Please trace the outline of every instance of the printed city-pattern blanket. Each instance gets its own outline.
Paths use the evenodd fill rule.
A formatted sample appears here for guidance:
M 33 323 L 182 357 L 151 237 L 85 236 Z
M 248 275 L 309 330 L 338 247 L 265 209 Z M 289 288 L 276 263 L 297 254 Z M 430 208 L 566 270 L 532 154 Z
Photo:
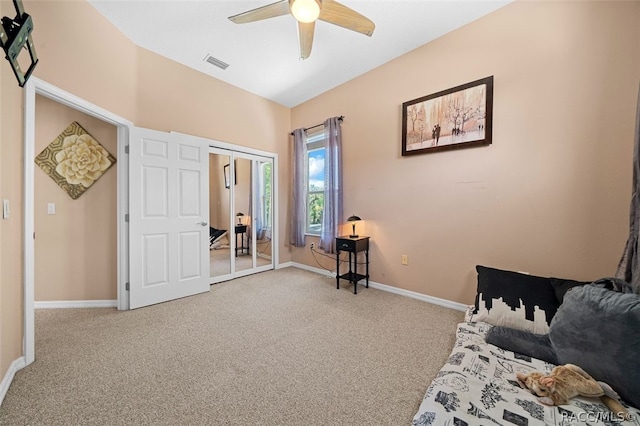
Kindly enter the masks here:
M 602 425 L 640 425 L 640 410 L 632 407 L 627 407 L 633 418 L 623 422 L 597 398 L 573 398 L 568 405 L 550 407 L 539 403 L 536 396 L 520 387 L 516 378 L 516 372 L 527 373 L 533 371 L 550 372 L 554 365 L 546 362 L 501 349 L 485 342 L 484 338 L 491 325 L 482 322 L 458 324 L 456 343 L 448 360 L 428 388 L 418 411 L 413 420 L 413 426 L 442 425 L 452 426 L 475 425 L 516 425 L 520 426 L 537 425 L 575 425 L 579 424 Z

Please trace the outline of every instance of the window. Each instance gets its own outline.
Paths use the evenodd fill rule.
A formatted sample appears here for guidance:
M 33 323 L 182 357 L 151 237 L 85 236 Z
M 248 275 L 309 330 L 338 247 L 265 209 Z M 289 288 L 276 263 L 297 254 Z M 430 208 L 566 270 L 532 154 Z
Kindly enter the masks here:
M 329 253 L 335 252 L 335 236 L 339 227 L 343 209 L 342 205 L 341 132 L 340 122 L 343 117 L 331 117 L 323 124 L 311 127 L 316 130 L 311 132 L 307 129 L 298 128 L 292 132 L 294 137 L 293 160 L 292 204 L 290 228 L 290 243 L 296 247 L 305 247 L 305 235 L 316 235 L 320 237 L 319 247 Z
M 272 219 L 272 170 L 271 163 L 260 163 L 260 181 L 259 183 L 261 191 L 260 195 L 262 206 L 261 216 L 263 228 L 267 234 L 268 239 L 271 235 Z
M 322 125 L 319 130 L 307 134 L 307 156 L 306 160 L 307 202 L 307 208 L 306 233 L 316 235 L 320 235 L 322 227 L 323 214 L 324 210 L 324 185 L 325 179 L 324 175 L 325 167 L 324 127 Z

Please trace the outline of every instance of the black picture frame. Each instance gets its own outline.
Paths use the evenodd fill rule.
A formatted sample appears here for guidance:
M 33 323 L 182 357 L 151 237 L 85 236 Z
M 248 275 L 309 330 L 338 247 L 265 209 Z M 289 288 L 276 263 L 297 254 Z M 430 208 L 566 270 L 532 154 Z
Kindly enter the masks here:
M 491 76 L 402 103 L 402 156 L 408 156 L 471 147 L 492 145 L 493 99 L 493 76 Z
M 223 168 L 224 180 L 225 184 L 225 188 L 228 189 L 230 188 L 230 164 L 226 164 Z M 237 183 L 237 163 L 234 159 L 234 185 L 238 184 Z

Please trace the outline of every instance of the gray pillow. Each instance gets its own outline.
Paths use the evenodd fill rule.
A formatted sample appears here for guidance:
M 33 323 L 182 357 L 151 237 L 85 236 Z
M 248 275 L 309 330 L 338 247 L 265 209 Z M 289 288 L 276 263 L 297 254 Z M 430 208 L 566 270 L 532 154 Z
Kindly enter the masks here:
M 563 303 L 564 296 L 567 292 L 569 290 L 574 287 L 589 284 L 592 282 L 584 282 L 566 279 L 556 278 L 551 277 L 550 280 L 551 285 L 554 290 L 557 299 L 559 304 Z
M 620 293 L 593 285 L 586 285 L 572 288 L 565 296 L 563 303 L 559 308 L 550 325 L 549 338 L 553 349 L 560 364 L 572 363 L 580 366 L 597 380 L 606 382 L 616 390 L 623 400 L 640 408 L 640 295 Z
M 542 360 L 552 364 L 558 364 L 555 354 L 551 346 L 548 334 L 542 335 L 530 333 L 531 332 L 500 326 L 493 326 L 487 333 L 485 338 L 486 342 L 507 350 L 524 355 Z

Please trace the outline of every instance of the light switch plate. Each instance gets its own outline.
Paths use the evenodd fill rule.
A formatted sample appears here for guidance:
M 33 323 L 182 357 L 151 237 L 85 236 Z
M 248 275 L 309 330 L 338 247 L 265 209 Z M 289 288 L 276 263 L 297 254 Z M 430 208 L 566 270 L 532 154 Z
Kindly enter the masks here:
M 52 215 L 56 214 L 56 207 L 55 203 L 48 203 L 47 209 L 47 213 L 50 215 Z
M 7 199 L 3 199 L 3 219 L 8 219 L 10 215 L 10 207 L 9 200 Z

